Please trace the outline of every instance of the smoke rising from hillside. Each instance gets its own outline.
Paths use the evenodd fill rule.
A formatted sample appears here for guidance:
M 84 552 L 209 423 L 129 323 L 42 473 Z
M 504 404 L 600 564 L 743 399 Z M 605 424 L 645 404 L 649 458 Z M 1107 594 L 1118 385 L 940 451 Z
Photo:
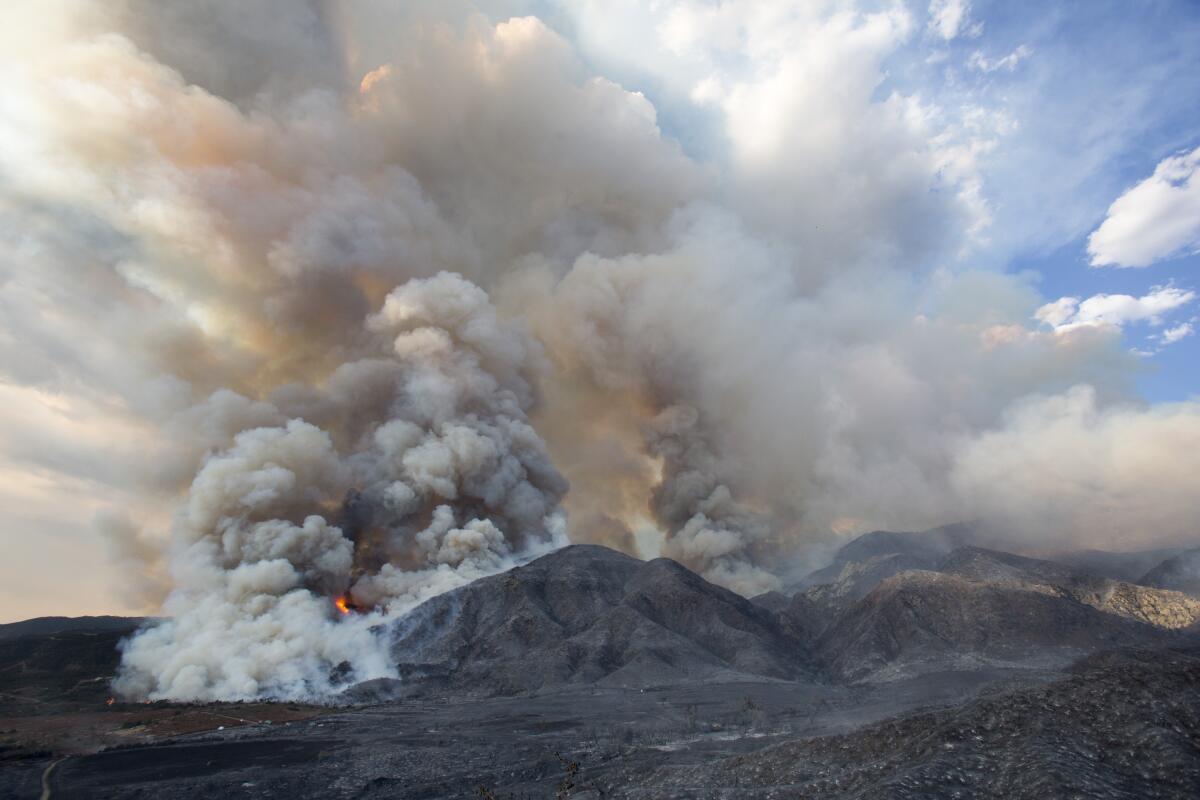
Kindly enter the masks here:
M 328 693 L 339 682 L 389 676 L 385 647 L 370 627 L 436 594 L 512 565 L 515 559 L 566 543 L 565 524 L 559 503 L 567 488 L 524 415 L 534 401 L 533 372 L 541 363 L 538 345 L 518 328 L 499 322 L 483 291 L 454 274 L 443 273 L 426 280 L 414 279 L 388 294 L 381 311 L 366 320 L 380 354 L 341 364 L 321 387 L 293 387 L 275 399 L 283 424 L 237 432 L 231 447 L 206 458 L 174 519 L 170 565 L 174 587 L 164 607 L 172 618 L 136 637 L 126 646 L 118 690 L 130 696 L 198 700 L 266 696 L 303 697 Z M 372 613 L 343 620 L 331 611 L 334 597 Z
M 1144 407 L 1131 392 L 1136 364 L 1113 327 L 1044 330 L 1032 316 L 1044 300 L 1024 277 L 969 271 L 959 259 L 988 223 L 976 161 L 992 132 L 942 121 L 918 96 L 876 97 L 883 57 L 915 30 L 903 9 L 828 17 L 818 10 L 737 19 L 752 70 L 719 75 L 723 60 L 691 37 L 648 67 L 699 81 L 695 98 L 730 155 L 693 156 L 664 131 L 648 98 L 592 71 L 568 40 L 537 18 L 480 13 L 464 4 L 280 3 L 256 12 L 228 3 L 159 4 L 128 1 L 6 10 L 2 138 L 4 314 L 17 339 L 0 339 L 0 366 L 9 384 L 61 396 L 104 437 L 90 442 L 49 427 L 22 449 L 66 474 L 123 490 L 141 500 L 100 526 L 147 596 L 166 586 L 169 621 L 129 644 L 119 687 L 129 695 L 189 699 L 314 696 L 390 669 L 371 627 L 433 594 L 568 541 L 593 541 L 674 558 L 747 595 L 778 587 L 794 563 L 843 534 L 878 527 L 912 529 L 976 518 L 999 535 L 1068 547 L 1170 544 L 1200 532 L 1191 477 L 1200 469 L 1200 406 Z M 332 600 L 346 591 L 366 613 L 340 617 Z

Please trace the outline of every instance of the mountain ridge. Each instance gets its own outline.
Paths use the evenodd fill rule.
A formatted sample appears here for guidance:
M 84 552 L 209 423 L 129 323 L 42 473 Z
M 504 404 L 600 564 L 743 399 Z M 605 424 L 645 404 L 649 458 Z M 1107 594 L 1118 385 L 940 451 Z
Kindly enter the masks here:
M 788 632 L 773 613 L 728 590 L 710 583 L 676 562 L 664 558 L 645 562 L 596 545 L 572 545 L 503 574 L 489 577 L 431 599 L 393 625 L 392 652 L 402 676 L 411 680 L 499 694 L 581 682 L 646 685 L 675 680 L 705 680 L 743 675 L 782 680 L 817 677 L 806 645 Z

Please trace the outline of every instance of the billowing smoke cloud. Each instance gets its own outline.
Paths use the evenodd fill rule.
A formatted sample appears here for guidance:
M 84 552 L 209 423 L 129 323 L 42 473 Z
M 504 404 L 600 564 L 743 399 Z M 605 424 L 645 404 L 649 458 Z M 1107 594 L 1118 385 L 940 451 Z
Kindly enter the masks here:
M 923 29 L 899 3 L 872 14 L 751 3 L 587 4 L 572 10 L 584 50 L 612 63 L 617 22 L 648 40 L 620 51 L 695 115 L 694 153 L 663 132 L 649 99 L 594 72 L 567 39 L 534 17 L 487 16 L 464 3 L 270 3 L 262 13 L 224 2 L 176 4 L 127 1 L 6 8 L 0 146 L 0 307 L 14 336 L 0 337 L 0 372 L 26 402 L 53 395 L 71 422 L 29 428 L 1 419 L 6 458 L 135 499 L 98 525 L 143 599 L 161 596 L 170 619 L 129 643 L 118 687 L 128 695 L 185 699 L 322 696 L 353 680 L 391 674 L 378 625 L 436 593 L 570 541 L 599 541 L 643 555 L 666 554 L 747 595 L 777 587 L 821 545 L 872 527 L 913 529 L 978 518 L 1000 535 L 1040 544 L 1129 546 L 1180 542 L 1200 531 L 1194 460 L 1198 409 L 1139 407 L 1131 385 L 1138 366 L 1113 325 L 1045 329 L 1034 316 L 1046 303 L 1026 278 L 966 268 L 990 217 L 979 165 L 1006 125 L 1001 111 L 958 119 L 917 96 L 878 92 L 887 54 Z M 346 594 L 356 613 L 341 615 L 333 600 Z
M 1185 499 L 1194 486 L 1200 463 L 1200 405 L 1194 402 L 1166 404 L 1151 408 L 1130 404 L 1101 405 L 1093 388 L 1081 385 L 1054 396 L 1028 398 L 1012 405 L 1001 425 L 972 439 L 957 454 L 951 481 L 977 514 L 1020 543 L 1044 547 L 1062 542 L 1085 541 L 1092 547 L 1120 550 L 1132 543 L 1181 545 L 1195 542 L 1200 525 L 1200 512 Z
M 399 286 L 366 322 L 379 354 L 339 365 L 321 387 L 290 385 L 277 392 L 274 401 L 285 424 L 241 430 L 230 448 L 206 458 L 174 520 L 170 565 L 174 588 L 164 607 L 171 619 L 137 636 L 126 646 L 118 690 L 133 696 L 197 700 L 267 696 L 302 697 L 326 694 L 338 683 L 390 675 L 385 644 L 371 627 L 429 597 L 567 541 L 560 501 L 567 488 L 525 416 L 535 399 L 534 373 L 542 363 L 538 344 L 517 327 L 499 321 L 484 292 L 457 275 L 445 273 Z M 332 599 L 344 596 L 350 606 L 372 612 L 341 620 Z

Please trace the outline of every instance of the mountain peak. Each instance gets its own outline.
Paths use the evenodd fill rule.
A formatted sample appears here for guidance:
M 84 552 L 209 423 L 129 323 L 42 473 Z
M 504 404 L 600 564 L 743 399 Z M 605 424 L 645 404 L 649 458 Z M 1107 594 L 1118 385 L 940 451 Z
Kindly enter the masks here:
M 409 684 L 482 694 L 504 694 L 577 683 L 642 686 L 685 679 L 712 679 L 742 675 L 786 679 L 811 675 L 810 658 L 803 644 L 785 632 L 776 615 L 664 558 L 644 562 L 605 547 L 573 544 L 501 575 L 485 578 L 428 601 L 394 624 L 392 654 Z

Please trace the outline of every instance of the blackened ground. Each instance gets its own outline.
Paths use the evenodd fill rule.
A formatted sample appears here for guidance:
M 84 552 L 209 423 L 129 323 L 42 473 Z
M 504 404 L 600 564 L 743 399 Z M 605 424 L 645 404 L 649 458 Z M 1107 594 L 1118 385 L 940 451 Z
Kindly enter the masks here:
M 112 699 L 109 685 L 119 662 L 118 643 L 146 621 L 139 618 L 88 617 L 72 619 L 42 618 L 0 627 L 0 798 L 41 797 L 45 771 L 53 765 L 46 782 L 81 755 L 107 749 L 146 744 L 205 731 L 249 725 L 261 727 L 304 719 L 329 712 L 329 708 L 277 703 L 217 703 L 192 705 L 127 703 Z M 62 792 L 60 796 L 93 797 L 98 787 Z M 140 761 L 145 749 L 123 751 Z M 153 756 L 146 755 L 148 769 L 153 767 Z M 114 756 L 112 764 L 120 763 L 120 756 Z
M 887 721 L 844 736 L 810 738 L 694 767 L 624 772 L 619 779 L 627 786 L 654 786 L 653 793 L 629 792 L 629 796 L 755 798 L 777 796 L 882 798 L 1200 798 L 1200 652 L 1120 651 L 1093 655 L 1074 667 L 1072 676 L 1046 685 L 980 698 L 959 708 Z
M 152 745 L 66 758 L 56 764 L 47 781 L 52 797 L 77 798 L 449 798 L 552 798 L 561 790 L 569 797 L 690 798 L 979 798 L 1188 798 L 1200 796 L 1200 652 L 1128 650 L 1093 655 L 1063 675 L 994 672 L 929 675 L 883 685 L 852 687 L 780 682 L 702 685 L 653 689 L 579 688 L 530 696 L 477 699 L 430 698 L 342 712 L 305 721 L 216 731 Z M 49 759 L 0 775 L 0 797 L 31 796 Z
M 649 688 L 577 687 L 529 696 L 482 698 L 428 698 L 347 710 L 309 720 L 228 728 L 157 743 L 69 757 L 57 763 L 47 781 L 52 798 L 270 798 L 340 800 L 351 798 L 478 798 L 481 786 L 497 798 L 552 798 L 567 775 L 565 763 L 579 763 L 568 797 L 657 796 L 651 780 L 660 768 L 688 769 L 801 737 L 837 735 L 920 708 L 954 706 L 990 687 L 1044 680 L 1046 675 L 993 672 L 929 676 L 879 687 L 839 687 L 814 683 L 758 682 Z M 25 797 L 52 760 L 44 759 L 0 775 L 0 797 Z
M 46 636 L 76 632 L 84 632 L 90 634 L 108 633 L 127 634 L 143 624 L 152 624 L 156 622 L 156 618 L 105 616 L 94 616 L 72 617 L 53 616 L 35 618 L 12 623 L 0 624 L 0 641 L 25 636 Z
M 433 600 L 396 624 L 394 651 L 404 678 L 357 685 L 344 698 L 364 705 L 336 708 L 267 703 L 193 705 L 104 703 L 120 634 L 107 623 L 96 629 L 62 627 L 0 639 L 0 797 L 99 798 L 528 798 L 571 797 L 701 798 L 1200 797 L 1200 652 L 1195 647 L 1197 601 L 1185 595 L 1082 574 L 1068 566 L 958 545 L 937 557 L 932 569 L 874 570 L 885 548 L 920 544 L 920 535 L 878 535 L 843 549 L 837 584 L 867 593 L 823 592 L 850 600 L 836 615 L 807 593 L 748 602 L 667 561 L 642 562 L 596 547 L 574 547 Z

